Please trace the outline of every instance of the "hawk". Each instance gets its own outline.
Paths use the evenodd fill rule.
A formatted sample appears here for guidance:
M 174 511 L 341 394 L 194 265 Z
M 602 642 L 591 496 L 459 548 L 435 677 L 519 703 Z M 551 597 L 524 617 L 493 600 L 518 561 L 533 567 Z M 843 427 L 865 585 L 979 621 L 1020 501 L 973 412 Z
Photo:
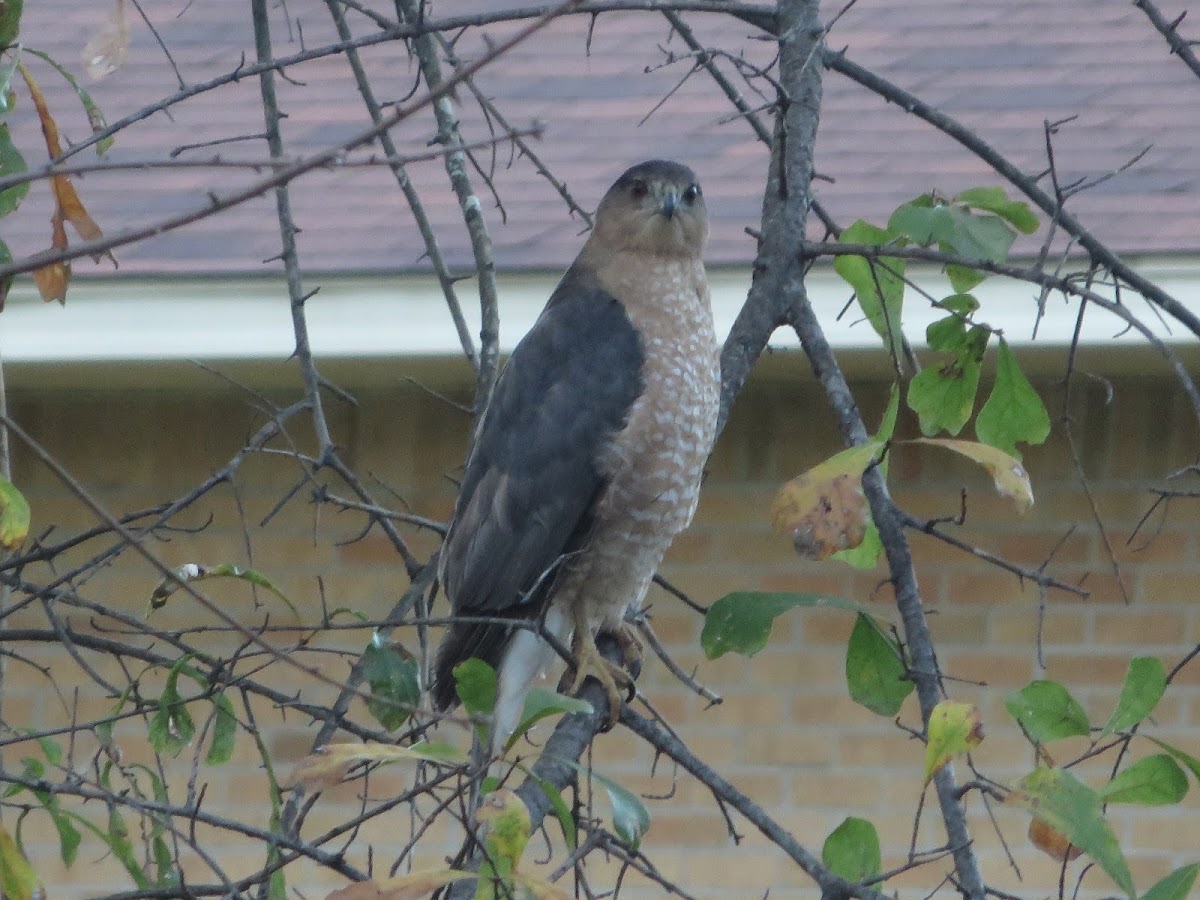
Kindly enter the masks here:
M 694 172 L 680 163 L 655 159 L 630 167 L 610 188 L 598 207 L 593 230 L 533 327 L 515 349 L 478 424 L 455 509 L 440 555 L 439 577 L 455 616 L 493 619 L 451 624 L 437 652 L 432 689 L 435 706 L 443 711 L 457 704 L 453 668 L 473 656 L 493 665 L 499 676 L 492 745 L 497 752 L 518 724 L 529 684 L 552 659 L 551 647 L 533 630 L 515 624 L 540 622 L 573 652 L 574 692 L 589 674 L 598 678 L 610 695 L 610 727 L 620 712 L 620 688 L 633 689 L 630 675 L 598 654 L 594 636 L 602 630 L 616 634 L 631 663 L 641 647 L 623 619 L 627 609 L 639 606 L 672 539 L 690 523 L 697 505 L 703 467 L 715 438 L 720 392 L 719 353 L 702 253 L 708 230 L 705 203 Z

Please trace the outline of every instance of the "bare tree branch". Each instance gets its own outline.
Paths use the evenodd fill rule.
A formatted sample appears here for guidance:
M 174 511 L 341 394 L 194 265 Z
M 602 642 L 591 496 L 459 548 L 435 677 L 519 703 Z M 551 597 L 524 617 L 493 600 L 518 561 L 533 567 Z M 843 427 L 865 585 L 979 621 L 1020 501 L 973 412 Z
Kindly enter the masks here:
M 1168 21 L 1162 14 L 1157 5 L 1149 0 L 1134 0 L 1133 5 L 1143 11 L 1154 27 L 1167 42 L 1173 55 L 1177 55 L 1197 78 L 1200 78 L 1200 62 L 1192 48 L 1193 42 L 1188 41 L 1179 34 L 1178 28 L 1186 16 L 1186 11 L 1172 21 Z

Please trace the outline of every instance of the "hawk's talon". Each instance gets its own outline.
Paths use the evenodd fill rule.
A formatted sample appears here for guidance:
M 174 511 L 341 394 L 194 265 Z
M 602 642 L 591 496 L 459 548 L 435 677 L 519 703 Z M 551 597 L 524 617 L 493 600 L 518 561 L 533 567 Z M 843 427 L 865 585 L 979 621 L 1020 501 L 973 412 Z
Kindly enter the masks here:
M 636 683 L 628 670 L 604 657 L 599 650 L 588 627 L 577 628 L 572 639 L 573 665 L 565 672 L 559 686 L 559 690 L 576 697 L 589 676 L 595 678 L 605 689 L 608 699 L 608 713 L 602 726 L 603 731 L 610 731 L 618 721 L 623 703 L 632 701 L 636 695 Z M 607 632 L 619 643 L 624 661 L 631 667 L 635 665 L 640 667 L 641 645 L 637 638 L 627 628 L 623 627 L 613 632 Z M 623 701 L 619 688 L 625 688 L 626 697 Z M 564 691 L 563 686 L 569 683 L 570 687 Z

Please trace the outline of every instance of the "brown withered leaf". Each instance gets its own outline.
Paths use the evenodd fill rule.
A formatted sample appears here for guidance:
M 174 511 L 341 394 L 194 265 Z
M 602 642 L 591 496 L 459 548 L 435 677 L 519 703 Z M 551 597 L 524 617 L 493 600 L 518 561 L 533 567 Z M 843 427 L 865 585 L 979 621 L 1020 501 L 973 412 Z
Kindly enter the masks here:
M 63 262 L 56 262 L 33 271 L 32 275 L 41 297 L 45 302 L 57 301 L 61 304 L 65 304 L 65 299 L 70 276 L 70 265 Z
M 129 30 L 126 15 L 125 0 L 116 0 L 113 11 L 102 29 L 87 42 L 80 57 L 87 73 L 93 80 L 99 80 L 114 72 L 123 64 L 129 48 Z
M 62 174 L 49 178 L 56 206 L 52 215 L 52 250 L 63 250 L 69 245 L 63 222 L 69 222 L 83 240 L 97 240 L 103 238 L 103 232 L 85 208 L 69 176 Z M 56 122 L 51 114 L 38 84 L 23 64 L 17 65 L 28 88 L 40 122 L 49 159 L 56 159 L 61 153 L 61 142 Z M 35 281 L 44 300 L 58 300 L 64 302 L 70 275 L 70 265 L 65 263 L 53 263 L 38 271 L 43 273 L 40 279 L 34 272 Z M 106 257 L 117 267 L 117 261 L 109 251 L 91 255 L 96 263 Z
M 1081 855 L 1081 850 L 1069 842 L 1065 835 L 1041 819 L 1035 817 L 1031 819 L 1028 831 L 1028 838 L 1034 846 L 1053 859 L 1060 862 L 1067 861 L 1073 861 Z
M 386 763 L 401 761 L 424 761 L 447 765 L 462 765 L 468 760 L 464 753 L 449 745 L 437 742 L 420 742 L 407 747 L 376 742 L 346 743 L 329 744 L 303 758 L 283 784 L 288 787 L 301 785 L 310 790 L 320 790 L 340 783 L 352 765 L 363 762 Z
M 373 881 L 363 881 L 354 883 L 327 895 L 326 900 L 419 900 L 428 896 L 437 889 L 458 880 L 477 876 L 471 872 L 449 869 L 417 872 L 379 882 Z
M 783 485 L 772 503 L 771 517 L 774 530 L 791 536 L 797 552 L 803 558 L 822 560 L 839 551 L 856 547 L 863 542 L 869 519 L 869 514 L 861 483 L 862 473 L 882 454 L 884 443 L 875 441 L 844 450 Z

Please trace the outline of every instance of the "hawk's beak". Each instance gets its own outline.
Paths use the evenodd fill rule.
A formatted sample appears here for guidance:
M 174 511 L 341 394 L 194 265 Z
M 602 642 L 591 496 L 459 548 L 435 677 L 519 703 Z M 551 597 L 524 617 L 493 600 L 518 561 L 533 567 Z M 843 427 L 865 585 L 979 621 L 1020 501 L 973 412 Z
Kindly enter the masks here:
M 668 190 L 663 197 L 660 210 L 665 217 L 669 220 L 672 218 L 678 204 L 678 195 L 676 191 L 672 190 Z

